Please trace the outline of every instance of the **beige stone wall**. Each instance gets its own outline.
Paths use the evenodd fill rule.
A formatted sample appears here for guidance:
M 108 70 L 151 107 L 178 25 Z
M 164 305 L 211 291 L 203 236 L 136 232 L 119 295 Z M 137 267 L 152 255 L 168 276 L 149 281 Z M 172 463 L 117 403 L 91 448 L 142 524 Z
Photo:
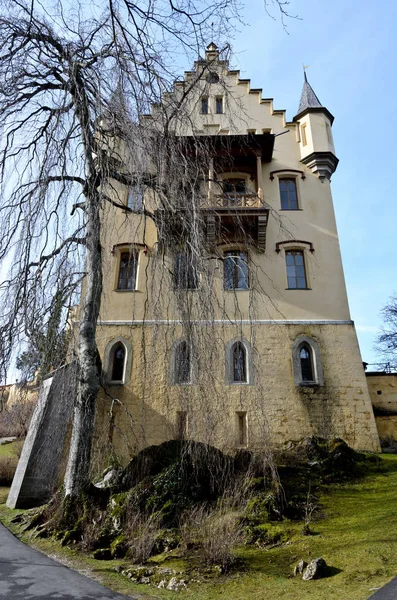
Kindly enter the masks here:
M 376 373 L 368 373 L 366 377 L 371 400 L 374 410 L 377 427 L 380 439 L 391 438 L 397 441 L 397 374 Z
M 215 61 L 210 67 L 220 75 L 220 83 L 209 85 L 204 76 L 183 108 L 175 131 L 182 135 L 222 135 L 272 132 L 277 135 L 271 163 L 263 162 L 248 186 L 259 192 L 269 210 L 265 253 L 248 246 L 250 289 L 234 291 L 223 290 L 223 251 L 239 245 L 221 246 L 204 261 L 198 290 L 177 292 L 172 287 L 173 247 L 159 254 L 156 228 L 149 217 L 127 214 L 107 207 L 103 217 L 104 288 L 98 334 L 98 342 L 106 373 L 106 353 L 112 341 L 122 338 L 130 346 L 127 379 L 124 385 L 109 385 L 99 399 L 95 446 L 102 460 L 114 452 L 124 460 L 146 445 L 159 443 L 176 435 L 177 411 L 187 412 L 189 437 L 229 449 L 238 447 L 238 413 L 246 413 L 248 447 L 253 448 L 276 444 L 310 435 L 341 437 L 355 448 L 378 452 L 379 442 L 354 327 L 350 317 L 329 180 L 319 178 L 300 160 L 312 152 L 334 152 L 328 113 L 305 114 L 300 121 L 306 124 L 307 144 L 303 146 L 300 136 L 300 123 L 287 122 L 284 111 L 275 110 L 272 100 L 262 98 L 262 90 L 251 90 L 249 80 L 240 80 L 238 72 L 229 70 L 228 64 L 207 53 L 207 58 Z M 325 385 L 300 387 L 293 382 L 292 344 L 299 334 L 313 338 L 319 346 Z M 244 338 L 250 345 L 252 352 L 250 384 L 241 385 L 227 383 L 225 349 L 230 340 Z M 188 332 L 192 342 L 195 366 L 192 385 L 173 385 L 171 368 L 173 343 Z M 132 291 L 117 291 L 117 278 L 121 248 L 133 244 L 140 253 L 136 289 Z M 304 251 L 308 290 L 287 289 L 285 253 L 290 248 Z M 297 187 L 299 210 L 281 210 L 279 177 L 294 177 Z M 127 202 L 128 187 L 111 181 L 109 193 L 115 194 L 119 202 Z M 210 114 L 202 116 L 200 108 L 203 94 L 209 97 Z M 215 97 L 224 96 L 224 114 L 215 114 Z M 145 122 L 156 129 L 158 111 L 155 107 Z M 144 201 L 153 209 L 159 200 L 148 190 Z M 177 97 L 184 88 L 182 83 L 175 85 L 174 93 Z M 196 73 L 185 73 L 185 82 L 192 82 Z M 215 173 L 215 178 L 225 178 L 229 173 Z
M 102 395 L 99 403 L 96 447 L 111 453 L 111 441 L 117 454 L 125 460 L 140 448 L 176 437 L 177 411 L 186 411 L 188 418 L 188 436 L 193 439 L 204 441 L 228 450 L 238 447 L 237 412 L 247 412 L 248 447 L 254 449 L 312 435 L 324 437 L 341 437 L 355 448 L 372 451 L 379 451 L 377 432 L 356 337 L 353 325 L 266 325 L 244 326 L 240 329 L 229 325 L 199 326 L 194 333 L 197 346 L 192 385 L 173 385 L 171 378 L 172 343 L 183 335 L 180 326 L 134 327 L 129 328 L 105 326 L 99 330 L 100 348 L 102 355 L 108 343 L 121 337 L 131 341 L 132 361 L 126 385 L 108 385 L 108 396 Z M 292 344 L 298 335 L 310 336 L 318 343 L 324 375 L 324 386 L 300 387 L 294 384 L 292 361 Z M 252 352 L 249 384 L 230 384 L 226 382 L 226 364 L 225 349 L 227 342 L 237 337 L 247 340 L 256 350 Z M 111 421 L 108 413 L 114 414 Z

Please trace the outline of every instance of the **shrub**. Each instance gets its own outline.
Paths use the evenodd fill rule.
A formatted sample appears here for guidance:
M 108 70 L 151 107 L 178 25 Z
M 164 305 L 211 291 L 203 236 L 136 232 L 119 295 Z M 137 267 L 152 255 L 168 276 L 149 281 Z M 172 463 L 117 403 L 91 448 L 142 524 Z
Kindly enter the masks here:
M 232 512 L 222 513 L 222 511 L 214 511 L 206 516 L 203 521 L 202 528 L 203 537 L 202 541 L 201 554 L 205 563 L 220 566 L 223 572 L 227 572 L 232 564 L 236 561 L 233 551 L 238 544 L 242 542 L 243 532 L 240 515 Z
M 147 515 L 137 512 L 135 513 L 129 512 L 128 520 L 126 520 L 124 532 L 125 538 L 125 543 L 128 549 L 127 556 L 131 559 L 133 563 L 143 563 L 152 555 L 160 530 L 160 516 L 154 513 Z

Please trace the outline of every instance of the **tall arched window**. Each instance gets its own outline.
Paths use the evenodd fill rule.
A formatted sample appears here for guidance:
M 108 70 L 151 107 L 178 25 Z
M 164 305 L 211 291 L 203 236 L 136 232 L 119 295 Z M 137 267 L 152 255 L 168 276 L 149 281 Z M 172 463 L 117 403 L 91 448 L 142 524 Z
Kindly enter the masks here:
M 115 346 L 112 352 L 111 369 L 111 381 L 123 381 L 124 375 L 124 371 L 126 354 L 126 350 L 123 344 L 120 342 L 115 345 Z
M 320 350 L 318 343 L 313 338 L 303 335 L 295 339 L 292 348 L 292 361 L 295 385 L 301 387 L 324 386 L 324 378 L 321 361 Z
M 240 383 L 247 383 L 247 371 L 246 350 L 242 342 L 236 342 L 232 347 L 232 376 L 233 382 Z
M 311 349 L 308 344 L 304 343 L 300 349 L 299 355 L 300 361 L 301 377 L 303 382 L 314 382 L 313 368 L 312 355 Z
M 175 347 L 174 360 L 174 382 L 179 384 L 191 382 L 191 362 L 190 349 L 188 344 L 186 341 L 182 341 Z

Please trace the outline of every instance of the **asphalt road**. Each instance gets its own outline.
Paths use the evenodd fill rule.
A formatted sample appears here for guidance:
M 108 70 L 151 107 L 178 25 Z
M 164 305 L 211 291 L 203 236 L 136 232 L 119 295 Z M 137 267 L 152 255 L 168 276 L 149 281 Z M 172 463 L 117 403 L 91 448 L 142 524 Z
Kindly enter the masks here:
M 370 600 L 397 600 L 397 577 L 395 577 L 387 584 L 381 588 L 372 595 L 370 596 Z
M 114 593 L 103 586 L 80 574 L 20 542 L 10 531 L 0 524 L 0 597 L 9 600 L 31 600 L 39 598 L 45 600 L 125 600 L 132 597 Z

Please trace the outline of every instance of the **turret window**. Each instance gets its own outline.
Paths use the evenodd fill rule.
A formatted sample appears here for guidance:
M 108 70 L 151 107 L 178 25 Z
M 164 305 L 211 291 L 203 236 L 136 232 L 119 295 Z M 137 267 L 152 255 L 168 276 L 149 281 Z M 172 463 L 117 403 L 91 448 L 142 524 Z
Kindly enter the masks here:
M 306 127 L 307 127 L 306 123 L 305 123 L 301 125 L 301 137 L 302 145 L 305 146 L 307 145 L 307 136 Z
M 292 178 L 284 178 L 279 180 L 279 184 L 281 203 L 281 210 L 298 210 L 297 192 L 296 185 L 296 180 Z
M 241 251 L 227 251 L 224 256 L 224 290 L 247 290 L 249 286 L 248 257 L 246 253 Z
M 287 273 L 288 289 L 307 289 L 307 283 L 304 259 L 304 255 L 303 251 L 296 250 L 286 251 L 286 265 Z

